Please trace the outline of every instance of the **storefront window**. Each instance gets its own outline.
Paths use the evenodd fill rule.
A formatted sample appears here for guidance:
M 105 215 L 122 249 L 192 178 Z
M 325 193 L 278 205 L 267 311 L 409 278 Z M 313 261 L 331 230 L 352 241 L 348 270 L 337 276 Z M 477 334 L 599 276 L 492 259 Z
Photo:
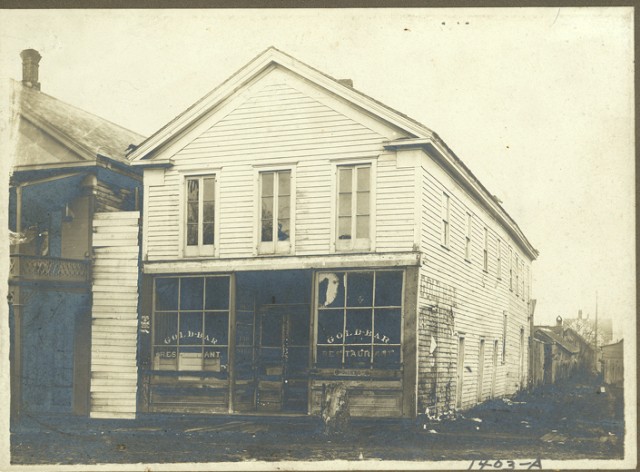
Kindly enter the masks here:
M 403 271 L 378 271 L 354 272 L 318 273 L 318 312 L 316 365 L 320 367 L 373 368 L 398 368 L 401 361 L 401 339 Z
M 214 276 L 212 277 L 184 277 L 156 278 L 155 283 L 153 330 L 153 370 L 166 370 L 226 372 L 228 362 L 229 302 L 229 276 Z

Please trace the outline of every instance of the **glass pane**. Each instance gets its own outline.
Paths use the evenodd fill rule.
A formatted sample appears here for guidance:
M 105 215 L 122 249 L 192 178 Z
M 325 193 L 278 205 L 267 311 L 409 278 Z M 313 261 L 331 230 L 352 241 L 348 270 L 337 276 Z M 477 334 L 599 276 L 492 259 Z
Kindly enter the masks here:
M 401 339 L 401 314 L 400 309 L 375 309 L 374 326 L 374 344 L 400 344 Z
M 279 219 L 278 222 L 278 240 L 281 241 L 285 241 L 289 240 L 290 236 L 290 220 L 288 219 Z
M 222 276 L 218 277 L 206 277 L 206 301 L 205 308 L 209 310 L 227 310 L 229 307 L 229 291 L 230 277 L 226 276 Z
M 345 344 L 371 344 L 372 340 L 372 309 L 361 309 L 359 310 L 347 310 L 347 321 L 345 335 Z
M 213 348 L 205 347 L 204 352 L 204 370 L 212 372 L 226 372 L 228 363 L 227 348 Z
M 347 240 L 351 239 L 351 217 L 338 217 L 338 239 Z
M 215 178 L 203 178 L 203 201 L 212 202 L 215 200 Z
M 369 225 L 370 218 L 367 214 L 367 216 L 356 216 L 356 238 L 369 238 L 370 234 L 370 230 Z
M 282 347 L 282 315 L 261 315 L 261 347 Z
M 280 196 L 285 196 L 290 195 L 290 183 L 291 171 L 283 171 L 279 173 L 279 192 L 278 192 Z
M 197 202 L 190 202 L 187 206 L 187 223 L 197 223 L 198 221 L 198 209 L 199 207 Z
M 188 195 L 188 201 L 198 201 L 199 189 L 199 181 L 196 179 L 190 179 L 187 181 Z
M 371 363 L 371 345 L 367 346 L 345 346 L 345 361 L 344 363 L 345 367 L 370 367 Z
M 180 310 L 201 310 L 203 307 L 204 278 L 200 277 L 189 277 L 181 279 L 180 296 Z
M 373 306 L 373 272 L 354 272 L 347 275 L 347 306 L 350 307 L 366 306 L 368 307 Z
M 370 192 L 357 192 L 357 214 L 362 215 L 368 215 L 370 206 Z
M 177 370 L 177 348 L 163 348 L 156 348 L 153 361 L 153 370 Z
M 263 198 L 262 199 L 262 217 L 263 219 L 272 218 L 273 216 L 273 204 L 274 200 L 273 197 L 265 197 Z
M 203 222 L 207 223 L 211 223 L 215 221 L 215 204 L 211 202 L 205 202 L 203 205 Z
M 202 240 L 203 245 L 213 245 L 214 243 L 214 224 L 212 223 L 206 223 L 204 224 L 203 225 L 203 242 Z
M 191 246 L 198 245 L 198 228 L 197 224 L 189 224 L 187 227 L 187 245 Z
M 378 367 L 382 368 L 389 367 L 398 367 L 400 363 L 400 346 L 375 346 L 374 349 L 374 367 Z
M 180 328 L 179 333 L 181 346 L 192 345 L 202 345 L 203 341 L 203 336 L 202 313 L 181 313 L 180 318 Z
M 154 345 L 164 345 L 168 346 L 177 344 L 177 313 L 156 313 L 154 317 Z
M 274 173 L 261 173 L 262 183 L 262 197 L 269 196 L 273 196 L 274 194 L 273 190 L 274 186 Z
M 278 217 L 281 219 L 288 219 L 290 216 L 290 199 L 289 195 L 284 197 L 278 199 Z
M 352 168 L 339 168 L 339 193 L 351 192 L 352 188 Z
M 350 216 L 352 213 L 352 193 L 340 193 L 339 196 L 339 201 L 338 216 Z
M 318 313 L 318 333 L 317 344 L 343 344 L 343 330 L 344 314 L 343 310 L 320 310 Z
M 229 316 L 228 313 L 211 313 L 209 312 L 205 314 L 205 330 L 204 345 L 228 345 L 228 320 Z
M 357 191 L 368 191 L 370 188 L 370 167 L 362 167 L 357 169 Z
M 261 234 L 261 241 L 266 242 L 274 241 L 273 240 L 273 232 L 272 219 L 263 219 L 262 221 Z
M 155 310 L 177 310 L 178 306 L 178 284 L 179 282 L 177 278 L 157 278 L 155 281 Z
M 342 353 L 343 347 L 334 346 L 318 346 L 317 351 L 317 365 L 327 367 L 338 367 L 342 365 Z
M 320 307 L 344 307 L 344 281 L 345 273 L 318 273 L 318 303 Z
M 376 273 L 375 302 L 375 306 L 402 306 L 402 278 L 403 273 L 400 271 L 382 271 Z

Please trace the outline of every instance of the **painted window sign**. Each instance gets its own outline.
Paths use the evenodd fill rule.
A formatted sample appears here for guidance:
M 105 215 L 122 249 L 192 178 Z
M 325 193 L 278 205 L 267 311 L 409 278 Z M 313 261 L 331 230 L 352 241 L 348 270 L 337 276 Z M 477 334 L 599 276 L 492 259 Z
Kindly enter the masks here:
M 403 279 L 403 271 L 377 271 L 355 272 L 322 273 L 318 274 L 318 310 L 317 353 L 316 364 L 321 367 L 396 368 L 400 365 Z
M 159 278 L 155 279 L 155 291 L 153 321 L 153 370 L 184 370 L 225 372 L 227 367 L 229 330 L 229 276 L 217 276 L 215 277 L 181 277 Z

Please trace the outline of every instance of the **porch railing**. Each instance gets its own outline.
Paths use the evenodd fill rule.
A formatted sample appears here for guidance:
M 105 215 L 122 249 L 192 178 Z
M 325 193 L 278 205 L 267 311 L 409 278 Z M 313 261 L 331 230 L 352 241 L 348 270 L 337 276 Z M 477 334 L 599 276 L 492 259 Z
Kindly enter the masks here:
M 90 261 L 82 259 L 72 259 L 14 254 L 10 256 L 10 280 L 61 282 L 86 283 L 91 281 Z

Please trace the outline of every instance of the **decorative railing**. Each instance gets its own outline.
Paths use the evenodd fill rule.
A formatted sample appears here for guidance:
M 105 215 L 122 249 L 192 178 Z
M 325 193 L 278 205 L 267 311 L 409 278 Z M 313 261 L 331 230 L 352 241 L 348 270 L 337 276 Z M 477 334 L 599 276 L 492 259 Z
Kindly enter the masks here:
M 10 280 L 37 281 L 87 283 L 91 281 L 90 260 L 65 259 L 63 258 L 23 255 L 19 255 L 15 254 L 10 256 Z

